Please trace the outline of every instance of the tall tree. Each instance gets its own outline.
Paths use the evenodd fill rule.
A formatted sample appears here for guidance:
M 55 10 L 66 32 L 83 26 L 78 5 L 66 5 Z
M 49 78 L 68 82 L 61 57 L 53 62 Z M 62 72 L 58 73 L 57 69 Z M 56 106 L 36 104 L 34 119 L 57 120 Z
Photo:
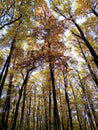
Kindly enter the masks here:
M 53 6 L 55 11 L 59 14 L 64 17 L 66 21 L 68 21 L 72 22 L 74 26 L 75 26 L 78 31 L 78 33 L 71 31 L 73 35 L 79 38 L 83 41 L 84 41 L 85 45 L 86 45 L 90 52 L 97 67 L 98 67 L 98 57 L 96 52 L 93 47 L 89 41 L 86 37 L 85 34 L 82 29 L 80 25 L 76 22 L 77 18 L 77 14 L 79 15 L 79 12 L 80 8 L 75 8 L 74 6 L 73 6 L 71 1 L 69 0 L 67 2 L 61 1 L 63 2 L 55 1 L 57 2 L 53 1 Z M 89 17 L 84 15 L 86 10 L 86 9 L 88 10 L 92 3 L 91 1 L 90 3 L 86 1 L 82 4 L 80 1 L 80 4 L 78 0 L 76 3 L 76 5 L 80 5 L 81 8 L 81 3 L 83 6 L 83 4 L 88 4 L 87 8 L 85 8 L 84 9 L 84 13 L 83 10 L 81 12 L 83 13 L 79 16 L 83 15 L 86 19 L 87 18 Z M 72 10 L 74 7 L 75 9 L 75 11 Z

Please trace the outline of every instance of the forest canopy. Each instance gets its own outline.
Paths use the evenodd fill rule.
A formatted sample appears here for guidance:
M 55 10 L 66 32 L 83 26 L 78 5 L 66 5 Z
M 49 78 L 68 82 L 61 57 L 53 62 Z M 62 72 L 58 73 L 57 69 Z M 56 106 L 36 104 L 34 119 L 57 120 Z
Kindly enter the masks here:
M 98 0 L 0 0 L 0 130 L 98 130 Z

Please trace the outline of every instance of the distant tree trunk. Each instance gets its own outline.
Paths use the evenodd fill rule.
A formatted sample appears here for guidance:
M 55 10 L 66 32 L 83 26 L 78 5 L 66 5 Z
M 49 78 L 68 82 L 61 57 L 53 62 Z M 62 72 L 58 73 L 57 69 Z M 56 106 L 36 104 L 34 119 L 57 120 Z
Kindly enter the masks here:
M 82 89 L 82 91 L 84 95 L 85 96 L 81 98 L 83 98 L 83 100 L 84 98 L 87 103 L 85 105 L 85 109 L 87 113 L 89 120 L 91 128 L 95 130 L 96 129 L 94 124 L 94 120 L 92 119 L 92 115 L 90 111 L 88 103 L 86 94 L 85 89 L 85 87 L 84 87 L 82 82 L 78 71 L 77 70 L 79 81 L 80 81 L 80 85 Z
M 24 114 L 25 106 L 26 94 L 26 85 L 24 88 L 23 98 L 23 102 L 21 112 L 20 125 L 20 130 L 23 130 L 24 124 L 23 126 L 24 122 Z
M 89 122 L 89 123 L 91 130 L 96 130 L 92 117 L 89 109 L 87 104 L 83 105 L 85 106 L 85 110 L 87 114 Z
M 81 50 L 83 56 L 87 64 L 89 70 L 95 83 L 96 83 L 96 86 L 98 86 L 98 81 L 96 76 L 91 68 L 90 64 L 88 64 L 88 61 L 84 53 L 80 42 L 78 41 L 79 46 Z
M 43 94 L 44 106 L 45 119 L 45 130 L 48 130 L 48 121 L 47 108 L 47 104 L 45 95 L 44 90 L 44 86 L 43 88 Z
M 36 130 L 40 130 L 40 98 L 38 101 L 37 111 L 36 118 L 37 119 L 36 122 Z
M 85 114 L 82 114 L 83 120 L 84 125 L 83 123 L 83 129 L 88 130 L 88 126 L 87 115 L 86 117 L 87 114 L 85 108 L 84 108 L 83 112 L 81 112 Z
M 10 62 L 12 54 L 14 47 L 14 46 L 16 35 L 15 35 L 13 40 L 11 44 L 10 52 L 8 58 L 7 58 L 3 68 L 0 75 L 0 84 L 1 82 L 0 87 L 0 99 L 1 97 L 1 96 L 3 88 L 5 82 L 6 76 L 7 78 L 8 71 L 10 64 Z
M 39 130 L 39 116 L 37 112 L 36 119 L 37 117 L 36 124 L 36 130 Z
M 36 104 L 37 106 L 36 101 L 36 89 L 37 89 L 35 85 L 34 91 L 34 95 L 33 108 L 33 129 L 36 130 L 36 119 L 35 119 L 37 115 L 35 114 L 37 113 L 36 110 Z
M 77 117 L 79 125 L 79 129 L 82 130 L 81 121 L 79 115 L 79 113 L 78 108 L 76 100 L 76 96 L 73 89 L 72 85 L 70 84 L 72 91 L 74 97 L 76 110 L 77 114 Z
M 97 120 L 98 122 L 98 117 L 97 116 L 93 105 L 90 101 L 90 107 L 92 111 L 93 117 L 94 115 L 94 120 L 97 128 L 98 130 L 98 124 Z
M 66 125 L 66 129 L 64 130 L 69 130 L 70 128 L 70 123 L 68 110 L 66 108 L 66 118 L 67 116 Z M 67 103 L 66 102 L 66 104 L 67 104 Z M 67 108 L 68 108 L 68 107 L 67 106 Z
M 49 88 L 49 130 L 51 130 L 51 85 Z
M 60 91 L 60 85 L 59 83 L 59 87 L 60 99 L 60 109 L 61 113 L 60 111 L 61 119 L 61 126 L 62 126 L 61 130 L 62 130 L 66 129 L 64 127 L 64 121 L 63 116 L 63 112 L 62 107 L 63 109 L 62 99 Z
M 31 96 L 30 94 L 29 101 L 27 111 L 27 115 L 26 113 L 27 117 L 26 115 L 27 122 L 27 126 L 26 130 L 30 130 L 31 124 L 31 119 L 30 121 L 31 115 L 30 117 L 31 113 Z
M 92 112 L 92 114 L 94 118 L 95 123 L 98 130 L 98 121 L 97 123 L 98 118 L 94 108 L 94 106 L 89 93 L 86 95 L 87 97 L 88 104 Z M 87 90 L 85 91 L 88 91 L 88 89 L 86 87 Z
M 8 129 L 8 125 L 7 127 L 8 124 L 8 121 L 10 109 L 10 101 L 11 99 L 10 100 L 11 96 L 12 83 L 13 75 L 10 75 L 9 83 L 9 87 L 8 88 L 6 100 L 4 106 L 2 114 L 1 126 L 1 130 L 7 130 Z
M 69 97 L 66 89 L 67 87 L 67 83 L 66 82 L 64 70 L 63 71 L 64 84 L 65 88 L 64 87 L 65 93 L 65 97 L 68 109 L 69 117 L 70 125 L 70 129 L 73 130 L 72 115 L 70 107 Z
M 39 130 L 42 130 L 42 115 L 40 110 L 40 115 L 39 126 Z
M 27 73 L 24 80 L 19 93 L 19 97 L 16 105 L 15 113 L 12 126 L 11 130 L 15 130 L 17 121 L 18 114 L 19 106 L 22 95 L 24 87 L 26 87 L 28 80 L 29 72 L 31 71 L 27 71 Z

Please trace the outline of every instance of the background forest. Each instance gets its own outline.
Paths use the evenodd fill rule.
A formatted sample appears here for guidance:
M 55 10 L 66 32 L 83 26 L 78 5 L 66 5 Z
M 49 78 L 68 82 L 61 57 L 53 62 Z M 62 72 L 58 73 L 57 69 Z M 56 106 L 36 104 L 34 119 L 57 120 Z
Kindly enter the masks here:
M 98 0 L 46 0 L 0 0 L 0 69 L 0 130 L 98 130 Z

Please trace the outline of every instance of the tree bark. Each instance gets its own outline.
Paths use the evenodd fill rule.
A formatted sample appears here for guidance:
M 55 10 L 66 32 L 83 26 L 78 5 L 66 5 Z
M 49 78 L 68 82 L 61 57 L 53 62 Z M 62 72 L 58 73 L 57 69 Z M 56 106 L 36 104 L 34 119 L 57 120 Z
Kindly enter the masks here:
M 54 121 L 54 130 L 60 130 L 61 128 L 60 123 L 60 119 L 58 109 L 56 95 L 56 91 L 55 84 L 54 73 L 54 69 L 51 63 L 51 56 L 49 52 L 49 58 L 48 59 L 49 65 L 50 75 L 52 87 L 53 99 L 53 103 L 54 109 L 53 107 Z M 48 45 L 48 47 L 51 53 L 51 47 L 49 42 L 47 43 Z
M 64 126 L 63 112 L 63 108 L 62 110 L 63 106 L 62 103 L 62 99 L 60 91 L 60 87 L 61 87 L 59 82 L 59 88 L 60 100 L 60 109 L 61 121 L 61 130 L 63 130 L 65 129 Z
M 23 82 L 22 87 L 21 85 L 21 89 L 19 93 L 18 103 L 17 101 L 15 112 L 14 119 L 11 130 L 15 130 L 17 121 L 18 114 L 19 106 L 22 95 L 24 87 L 26 87 L 28 81 L 29 71 L 27 71 L 27 73 Z
M 44 106 L 45 119 L 45 130 L 48 130 L 48 121 L 47 108 L 47 104 L 45 95 L 44 90 L 44 86 L 43 88 L 43 94 Z
M 98 13 L 94 10 L 96 9 L 91 8 L 93 9 L 91 9 L 93 14 L 98 18 Z
M 6 78 L 8 73 L 8 70 L 10 65 L 10 60 L 11 60 L 12 53 L 14 48 L 14 43 L 15 43 L 16 34 L 14 37 L 13 41 L 12 41 L 9 55 L 6 61 L 2 70 L 1 74 L 0 74 L 0 81 L 1 81 L 1 84 L 0 84 L 0 99 L 2 94 L 3 86 L 4 86 L 5 80 Z M 4 72 L 5 72 L 5 73 Z M 4 75 L 3 75 L 4 74 Z
M 49 130 L 51 130 L 51 85 L 49 88 Z
M 85 87 L 84 87 L 82 82 L 78 71 L 77 70 L 79 81 L 80 81 L 80 85 L 82 89 L 83 95 L 84 93 L 84 97 L 81 98 L 84 98 L 87 103 L 83 106 L 85 106 L 85 109 L 89 119 L 89 121 L 91 128 L 95 130 L 96 129 L 95 126 L 94 121 L 92 117 L 91 111 L 90 111 L 88 102 L 87 97 L 86 95 L 85 97 L 86 94 Z
M 9 87 L 8 88 L 6 100 L 4 106 L 2 114 L 1 126 L 1 130 L 7 130 L 8 128 L 8 121 L 10 109 L 10 102 L 11 98 L 10 100 L 11 96 L 11 92 L 12 84 L 13 75 L 10 75 L 9 83 Z
M 82 30 L 78 24 L 73 20 L 71 20 L 74 24 L 78 30 L 81 36 L 78 36 L 80 35 L 73 33 L 75 32 L 71 32 L 76 36 L 77 36 L 82 39 L 89 50 L 92 56 L 97 67 L 98 67 L 98 57 L 95 51 L 89 42 L 86 38 Z
M 60 120 L 59 116 L 57 103 L 56 96 L 55 84 L 54 77 L 54 71 L 52 67 L 51 62 L 49 65 L 50 68 L 50 72 L 52 85 L 53 99 L 54 110 L 53 108 L 54 112 L 53 110 L 54 114 L 54 130 L 60 130 L 61 129 L 60 124 Z
M 81 50 L 83 56 L 87 64 L 89 70 L 92 75 L 92 77 L 94 81 L 96 84 L 97 87 L 98 85 L 98 81 L 96 76 L 91 68 L 90 64 L 88 64 L 88 61 L 84 53 L 80 42 L 78 41 L 79 46 Z
M 25 106 L 26 94 L 26 85 L 24 88 L 23 99 L 23 103 L 21 113 L 20 126 L 20 130 L 23 130 L 24 124 L 23 126 L 24 122 L 24 114 Z
M 76 111 L 77 113 L 77 117 L 79 125 L 79 129 L 82 130 L 81 121 L 79 115 L 78 106 L 76 100 L 76 96 L 74 92 L 73 88 L 70 84 L 74 98 L 75 102 Z
M 27 122 L 27 126 L 26 130 L 30 130 L 31 128 L 31 96 L 30 94 L 29 101 L 27 111 L 27 112 L 26 116 L 27 114 L 26 118 Z
M 68 109 L 69 116 L 70 124 L 70 129 L 73 130 L 72 115 L 70 107 L 69 97 L 66 89 L 67 87 L 65 76 L 64 71 L 63 72 L 64 83 L 65 89 L 65 97 Z

